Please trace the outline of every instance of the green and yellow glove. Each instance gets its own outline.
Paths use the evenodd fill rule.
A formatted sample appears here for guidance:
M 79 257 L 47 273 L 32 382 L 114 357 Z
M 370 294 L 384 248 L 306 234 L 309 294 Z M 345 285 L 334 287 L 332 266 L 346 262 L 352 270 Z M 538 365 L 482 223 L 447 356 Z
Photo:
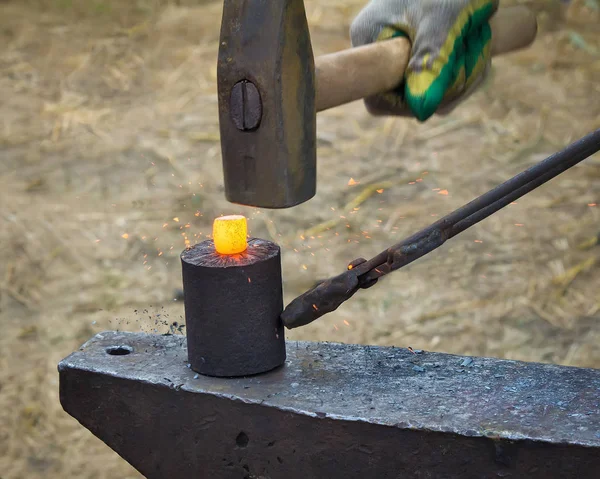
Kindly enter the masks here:
M 435 113 L 447 114 L 477 89 L 488 74 L 491 64 L 491 31 L 489 20 L 497 10 L 499 0 L 372 0 L 353 21 L 350 33 L 353 47 L 401 36 L 407 36 L 411 43 L 411 55 L 405 74 L 397 91 L 367 99 L 367 105 L 373 113 L 416 117 L 419 121 L 425 121 Z

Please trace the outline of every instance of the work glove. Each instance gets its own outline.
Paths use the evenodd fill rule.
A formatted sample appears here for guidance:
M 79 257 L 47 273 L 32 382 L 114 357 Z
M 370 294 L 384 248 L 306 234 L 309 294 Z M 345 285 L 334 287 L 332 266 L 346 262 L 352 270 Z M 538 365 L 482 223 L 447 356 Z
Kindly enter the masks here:
M 411 54 L 404 79 L 399 79 L 400 85 L 396 91 L 377 95 L 366 100 L 367 106 L 373 114 L 381 114 L 416 117 L 419 121 L 425 121 L 435 113 L 447 114 L 479 87 L 488 74 L 491 66 L 491 31 L 489 20 L 497 10 L 499 0 L 371 0 L 352 22 L 350 33 L 352 45 L 358 46 L 399 36 L 407 36 L 411 44 Z

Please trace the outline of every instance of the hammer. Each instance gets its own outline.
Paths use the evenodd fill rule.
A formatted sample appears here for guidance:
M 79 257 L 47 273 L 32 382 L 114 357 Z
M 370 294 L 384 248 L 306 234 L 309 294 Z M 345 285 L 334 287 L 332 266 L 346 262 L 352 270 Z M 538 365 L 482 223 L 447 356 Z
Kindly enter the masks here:
M 220 133 L 226 199 L 232 203 L 270 209 L 289 208 L 308 201 L 316 194 L 316 113 L 363 98 L 368 111 L 377 114 L 370 106 L 374 95 L 394 90 L 401 82 L 409 59 L 411 46 L 408 39 L 400 37 L 324 55 L 314 58 L 303 0 L 224 0 L 217 72 Z M 490 22 L 492 31 L 492 56 L 506 53 L 530 46 L 538 32 L 535 15 L 525 7 L 517 6 L 498 10 Z

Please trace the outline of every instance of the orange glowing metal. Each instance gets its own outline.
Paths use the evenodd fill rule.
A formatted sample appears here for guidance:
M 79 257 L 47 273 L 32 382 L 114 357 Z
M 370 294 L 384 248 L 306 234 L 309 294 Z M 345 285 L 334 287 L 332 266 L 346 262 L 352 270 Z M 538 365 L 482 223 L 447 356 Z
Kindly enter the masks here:
M 230 255 L 241 253 L 247 249 L 247 222 L 245 217 L 241 215 L 231 215 L 219 217 L 215 219 L 213 225 L 213 239 L 216 251 L 221 254 Z

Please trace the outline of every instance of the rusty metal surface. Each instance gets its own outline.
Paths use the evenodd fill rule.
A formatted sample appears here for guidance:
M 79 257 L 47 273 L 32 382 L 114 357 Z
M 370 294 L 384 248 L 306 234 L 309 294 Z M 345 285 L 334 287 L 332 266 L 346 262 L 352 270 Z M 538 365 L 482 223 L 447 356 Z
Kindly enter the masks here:
M 316 192 L 316 125 L 314 60 L 303 0 L 282 0 L 275 2 L 267 0 L 224 0 L 217 71 L 220 132 L 226 197 L 229 202 L 265 208 L 286 208 L 302 203 L 313 197 Z M 239 87 L 233 87 L 242 81 L 246 81 L 255 86 L 260 100 L 260 122 L 255 121 L 258 114 L 253 96 L 249 95 L 244 104 Z M 250 120 L 249 128 L 240 128 L 240 117 L 246 114 Z
M 241 376 L 261 373 L 282 365 L 286 357 L 283 325 L 280 318 L 283 307 L 281 253 L 278 244 L 262 239 L 250 238 L 246 251 L 235 255 L 221 255 L 216 252 L 213 240 L 205 240 L 182 252 L 181 256 L 188 351 L 191 368 L 199 373 L 216 376 Z
M 344 273 L 324 281 L 295 299 L 287 306 L 282 314 L 282 319 L 286 327 L 291 329 L 308 324 L 322 316 L 337 309 L 342 303 L 349 299 L 360 289 L 365 289 L 374 285 L 379 278 L 413 262 L 442 245 L 449 239 L 455 236 L 519 198 L 552 179 L 600 150 L 600 129 L 599 129 L 510 179 L 399 243 L 394 245 L 367 261 L 361 258 L 354 261 Z
M 600 371 L 484 358 L 455 356 L 396 348 L 287 341 L 288 358 L 284 367 L 250 378 L 223 379 L 198 375 L 187 367 L 186 337 L 112 332 L 100 333 L 59 364 L 61 402 L 65 410 L 149 478 L 395 478 L 399 477 L 472 478 L 512 477 L 543 478 L 593 478 L 600 467 Z M 105 350 L 114 346 L 133 349 L 129 354 L 110 355 Z

